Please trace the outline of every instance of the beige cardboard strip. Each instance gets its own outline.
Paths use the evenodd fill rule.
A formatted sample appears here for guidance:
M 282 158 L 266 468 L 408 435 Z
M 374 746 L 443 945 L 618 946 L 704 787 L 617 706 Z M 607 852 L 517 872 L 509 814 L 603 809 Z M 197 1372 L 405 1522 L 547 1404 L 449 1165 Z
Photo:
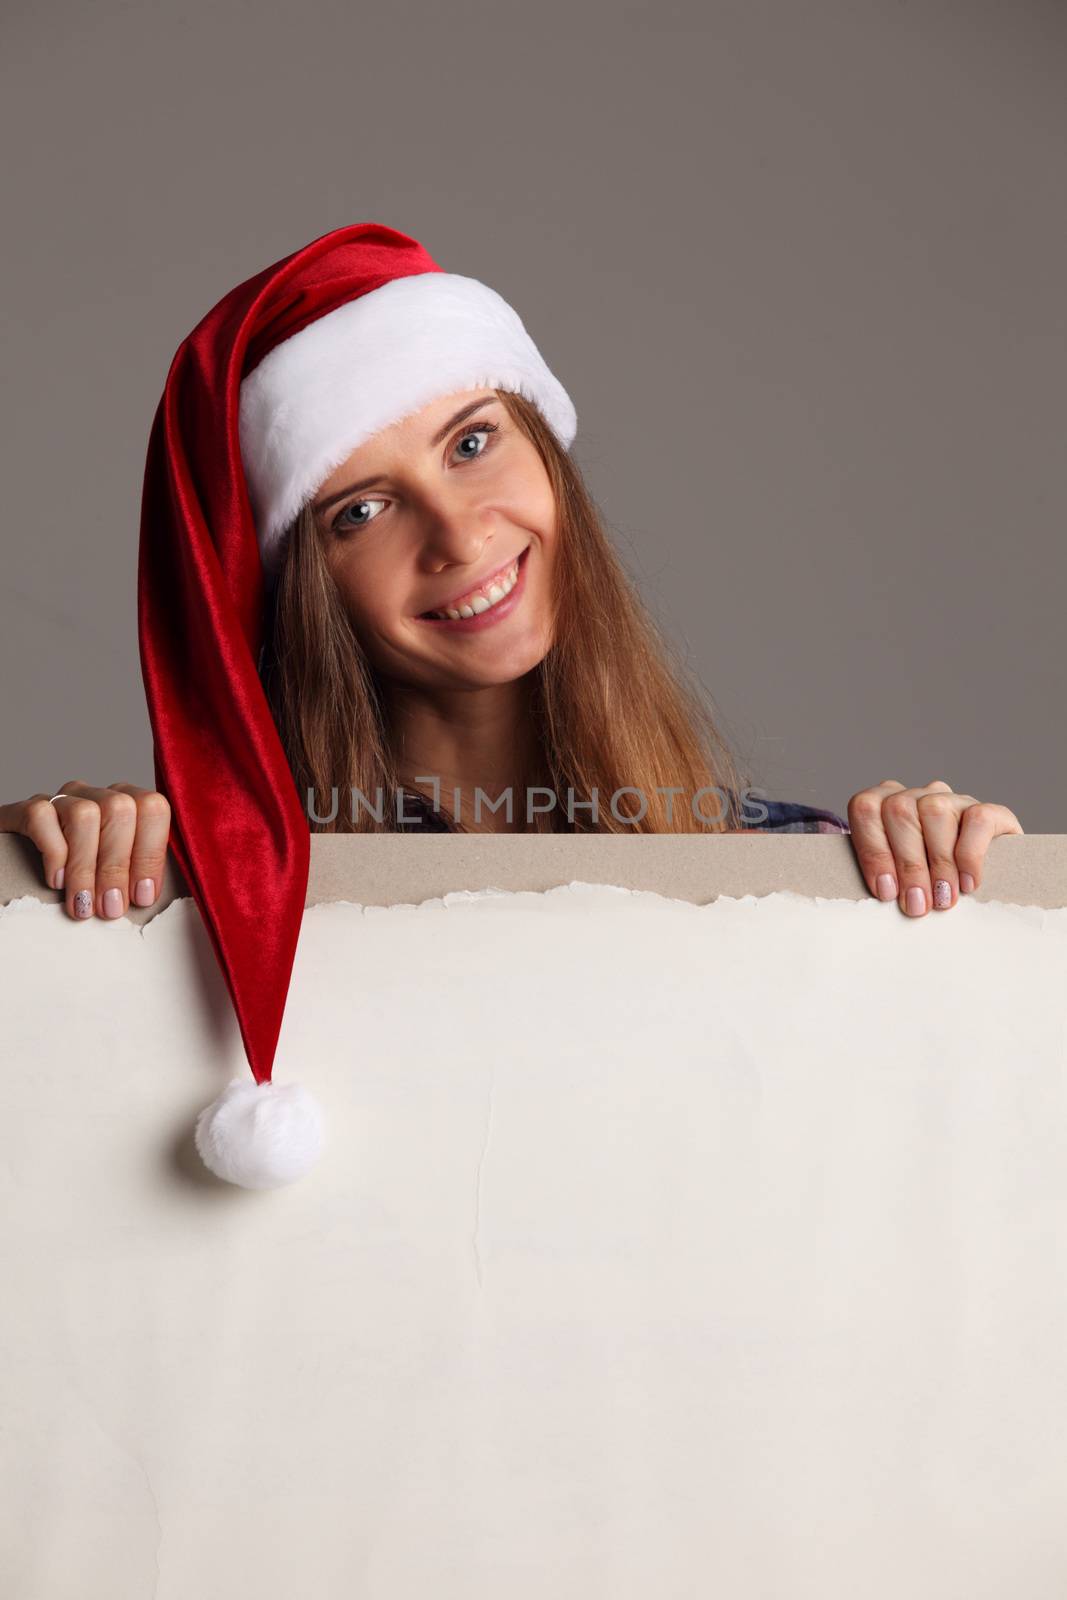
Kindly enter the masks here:
M 841 836 L 751 834 L 727 836 L 594 836 L 458 835 L 312 836 L 308 905 L 342 899 L 380 905 L 414 903 L 455 890 L 489 887 L 538 891 L 573 881 L 602 882 L 704 903 L 721 896 L 765 895 L 783 889 L 806 895 L 853 899 L 869 897 L 849 838 Z M 1006 836 L 992 841 L 978 899 L 1052 907 L 1067 905 L 1067 835 Z M 21 836 L 0 835 L 0 903 L 28 893 L 51 903 L 61 898 L 43 885 L 39 853 Z M 127 916 L 138 923 L 151 919 L 185 888 L 176 865 L 170 857 L 161 899 L 146 912 L 132 906 Z

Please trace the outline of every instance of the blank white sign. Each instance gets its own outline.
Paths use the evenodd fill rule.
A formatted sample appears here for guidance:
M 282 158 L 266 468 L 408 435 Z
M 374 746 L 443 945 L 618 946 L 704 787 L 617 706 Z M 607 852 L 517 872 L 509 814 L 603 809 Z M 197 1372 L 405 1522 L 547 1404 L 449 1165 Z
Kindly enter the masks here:
M 23 1600 L 591 1600 L 857 1600 L 1063 1600 L 1067 1573 L 1067 912 L 971 901 L 913 922 L 892 905 L 777 894 L 696 905 L 616 888 L 575 883 L 544 893 L 458 893 L 417 906 L 316 905 L 306 913 L 274 1077 L 304 1082 L 326 1111 L 328 1148 L 311 1176 L 282 1191 L 244 1191 L 215 1181 L 190 1142 L 195 1113 L 247 1066 L 221 975 L 192 900 L 178 900 L 148 924 L 73 921 L 29 896 L 0 910 L 3 1048 L 0 1069 L 0 1591 Z

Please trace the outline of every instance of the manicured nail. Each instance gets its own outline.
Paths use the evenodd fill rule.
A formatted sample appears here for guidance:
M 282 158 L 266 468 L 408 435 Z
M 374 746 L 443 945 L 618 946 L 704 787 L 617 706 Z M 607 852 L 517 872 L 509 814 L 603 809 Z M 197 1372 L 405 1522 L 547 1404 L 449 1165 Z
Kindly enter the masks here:
M 952 903 L 952 896 L 951 887 L 947 880 L 935 880 L 933 894 L 935 908 L 942 909 L 950 907 Z
M 973 893 L 975 886 L 975 882 L 973 876 L 967 872 L 961 872 L 960 877 L 960 887 L 962 892 L 969 893 Z
M 895 899 L 897 895 L 897 884 L 894 875 L 890 873 L 882 873 L 877 876 L 876 887 L 878 898 L 883 901 Z
M 914 885 L 907 890 L 906 899 L 906 907 L 908 915 L 922 915 L 926 910 L 925 893 L 922 887 Z
M 57 871 L 55 875 L 54 886 L 56 890 L 62 890 L 65 880 L 65 866 L 61 866 Z
M 73 902 L 75 916 L 79 918 L 87 918 L 91 916 L 93 911 L 93 901 L 91 892 L 83 888 L 75 894 Z
M 121 891 L 114 886 L 106 890 L 103 897 L 103 906 L 106 917 L 115 918 L 121 916 L 123 912 L 123 899 Z
M 143 907 L 151 905 L 155 897 L 155 886 L 152 878 L 143 878 L 136 883 L 134 893 L 134 901 L 136 905 Z

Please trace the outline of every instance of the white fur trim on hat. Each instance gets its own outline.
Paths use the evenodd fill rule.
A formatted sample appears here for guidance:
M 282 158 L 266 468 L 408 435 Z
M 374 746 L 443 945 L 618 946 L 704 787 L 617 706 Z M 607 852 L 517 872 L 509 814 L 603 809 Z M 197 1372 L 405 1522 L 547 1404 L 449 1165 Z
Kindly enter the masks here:
M 241 453 L 264 564 L 270 569 L 279 555 L 282 533 L 330 474 L 365 440 L 443 395 L 482 386 L 518 392 L 535 404 L 566 449 L 576 434 L 576 411 L 568 395 L 548 368 L 516 312 L 495 290 L 472 278 L 440 271 L 398 277 L 318 318 L 271 350 L 241 383 L 239 417 Z

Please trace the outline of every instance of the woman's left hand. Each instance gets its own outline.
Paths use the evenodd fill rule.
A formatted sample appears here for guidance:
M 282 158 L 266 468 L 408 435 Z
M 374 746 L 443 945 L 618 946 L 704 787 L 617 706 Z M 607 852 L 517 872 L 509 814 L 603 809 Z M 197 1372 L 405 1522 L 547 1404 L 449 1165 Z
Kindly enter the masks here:
M 872 894 L 883 900 L 898 899 L 900 909 L 910 916 L 921 916 L 931 909 L 944 910 L 955 905 L 960 892 L 971 893 L 980 885 L 983 865 L 990 840 L 1001 834 L 1024 834 L 1016 815 L 1003 805 L 976 801 L 973 796 L 956 794 L 942 779 L 911 789 L 893 779 L 855 793 L 847 807 L 852 840 L 861 870 Z

